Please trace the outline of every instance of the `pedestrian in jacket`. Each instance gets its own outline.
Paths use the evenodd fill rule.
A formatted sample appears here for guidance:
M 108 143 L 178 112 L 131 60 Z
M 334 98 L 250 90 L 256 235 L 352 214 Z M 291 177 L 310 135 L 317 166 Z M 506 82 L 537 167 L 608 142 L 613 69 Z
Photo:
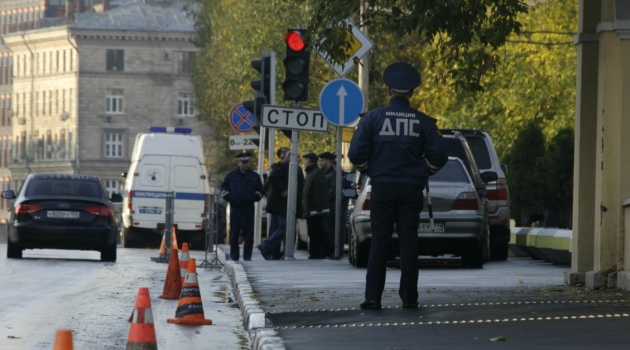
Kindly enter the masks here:
M 289 179 L 290 151 L 288 148 L 283 148 L 283 153 L 279 155 L 281 159 L 281 161 L 272 165 L 267 184 L 267 213 L 272 214 L 272 219 L 275 223 L 274 228 L 269 235 L 258 247 L 261 253 L 266 260 L 278 260 L 283 256 L 282 247 L 282 243 L 286 237 L 287 208 Z M 297 199 L 299 204 L 304 183 L 304 175 L 300 166 L 297 173 L 298 180 L 297 185 Z
M 336 195 L 337 195 L 336 186 L 336 169 L 334 165 L 335 155 L 330 152 L 324 152 L 319 155 L 320 167 L 324 174 L 328 187 L 327 195 L 329 204 L 330 214 L 325 217 L 324 224 L 327 238 L 325 243 L 329 246 L 326 250 L 334 252 L 335 243 Z
M 303 155 L 304 163 L 304 169 L 306 173 L 302 199 L 302 204 L 303 214 L 307 221 L 308 234 L 309 238 L 309 259 L 322 259 L 331 256 L 333 253 L 327 244 L 326 232 L 324 226 L 325 217 L 330 213 L 327 194 L 328 192 L 328 186 L 324 175 L 321 169 L 317 166 L 318 157 L 315 153 L 310 152 Z
M 243 253 L 243 257 L 245 261 L 251 260 L 253 245 L 254 222 L 255 216 L 254 203 L 262 199 L 264 189 L 259 175 L 250 168 L 249 163 L 250 153 L 242 153 L 236 156 L 238 159 L 238 167 L 228 173 L 225 177 L 221 187 L 221 195 L 230 205 L 230 256 L 231 260 L 238 261 L 240 256 L 239 245 L 239 238 L 241 230 L 244 240 Z
M 388 246 L 396 226 L 401 260 L 401 274 L 399 292 L 403 308 L 418 308 L 418 236 L 419 216 L 423 206 L 423 190 L 429 176 L 437 172 L 448 160 L 447 152 L 434 119 L 411 107 L 409 101 L 420 82 L 420 73 L 408 63 L 398 62 L 387 67 L 383 75 L 383 79 L 388 88 L 390 99 L 389 105 L 369 111 L 361 119 L 351 141 L 348 155 L 351 162 L 362 172 L 366 172 L 371 180 L 371 207 L 370 218 L 372 233 L 366 278 L 365 299 L 359 306 L 363 309 L 381 309 L 381 300 L 386 278 L 386 264 L 388 257 Z

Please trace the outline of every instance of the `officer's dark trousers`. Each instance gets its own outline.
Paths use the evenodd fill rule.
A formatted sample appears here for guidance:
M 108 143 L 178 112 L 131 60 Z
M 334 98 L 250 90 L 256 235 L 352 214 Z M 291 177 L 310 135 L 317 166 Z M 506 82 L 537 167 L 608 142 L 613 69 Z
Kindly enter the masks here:
M 238 261 L 240 256 L 239 247 L 239 239 L 241 228 L 244 237 L 243 258 L 246 260 L 250 260 L 252 255 L 253 246 L 254 220 L 255 214 L 253 205 L 245 207 L 230 207 L 230 260 Z
M 419 215 L 423 206 L 423 199 L 422 186 L 402 183 L 379 183 L 372 184 L 371 197 L 371 224 L 372 232 L 371 247 L 367 270 L 366 281 L 365 300 L 381 301 L 386 279 L 386 264 L 388 257 L 388 246 L 393 234 L 394 224 L 396 226 L 400 250 L 400 262 L 401 275 L 399 293 L 403 303 L 411 303 L 418 299 L 417 285 L 418 281 L 418 237 Z

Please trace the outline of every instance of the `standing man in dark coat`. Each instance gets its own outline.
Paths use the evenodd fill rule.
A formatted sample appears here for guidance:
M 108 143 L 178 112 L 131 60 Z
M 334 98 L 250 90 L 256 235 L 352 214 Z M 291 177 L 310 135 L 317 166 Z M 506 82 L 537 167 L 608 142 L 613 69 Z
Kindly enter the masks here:
M 268 179 L 267 198 L 267 212 L 271 214 L 275 224 L 272 232 L 258 247 L 261 253 L 266 260 L 280 260 L 283 254 L 281 250 L 282 243 L 285 239 L 286 235 L 287 208 L 289 177 L 290 155 L 290 149 L 283 147 L 283 154 L 279 154 L 280 162 L 276 163 L 272 166 Z M 297 197 L 298 203 L 301 198 L 301 194 L 304 184 L 304 177 L 302 169 L 298 167 Z
M 321 169 L 317 166 L 318 157 L 315 153 L 310 152 L 303 155 L 304 163 L 304 168 L 306 173 L 302 199 L 302 206 L 304 217 L 306 217 L 308 230 L 309 242 L 309 259 L 322 259 L 328 257 L 333 253 L 325 242 L 327 241 L 324 225 L 325 216 L 329 215 L 328 198 L 327 199 L 328 187 L 325 177 Z
M 396 226 L 401 256 L 401 275 L 399 293 L 403 308 L 418 308 L 418 236 L 419 216 L 423 206 L 423 191 L 429 176 L 437 172 L 449 159 L 439 131 L 434 120 L 422 112 L 410 107 L 409 100 L 420 83 L 420 73 L 408 63 L 398 62 L 387 67 L 382 77 L 388 88 L 390 99 L 389 105 L 372 110 L 362 117 L 352 139 L 348 155 L 351 162 L 362 172 L 366 172 L 371 179 L 371 212 L 370 217 L 372 233 L 366 279 L 365 300 L 359 305 L 363 309 L 381 309 L 381 299 L 385 284 L 388 246 Z
M 238 262 L 240 253 L 239 248 L 239 233 L 242 227 L 244 239 L 243 256 L 245 261 L 251 260 L 253 246 L 254 222 L 255 216 L 254 203 L 261 200 L 264 191 L 260 175 L 250 169 L 249 163 L 250 153 L 242 153 L 236 156 L 238 159 L 238 167 L 231 171 L 226 175 L 221 187 L 221 195 L 230 205 L 230 259 Z
M 327 241 L 324 243 L 328 245 L 327 251 L 331 251 L 334 253 L 328 256 L 330 258 L 334 258 L 335 240 L 335 230 L 336 196 L 336 169 L 334 165 L 335 155 L 330 152 L 324 152 L 319 155 L 320 165 L 326 179 L 328 187 L 327 195 L 329 204 L 330 214 L 326 216 L 324 223 Z

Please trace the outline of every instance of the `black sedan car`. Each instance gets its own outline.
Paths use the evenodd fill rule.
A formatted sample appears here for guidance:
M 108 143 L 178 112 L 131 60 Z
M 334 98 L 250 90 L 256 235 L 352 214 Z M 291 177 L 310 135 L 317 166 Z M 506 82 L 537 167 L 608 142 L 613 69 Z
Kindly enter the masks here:
M 113 194 L 111 200 L 107 197 L 107 193 L 98 177 L 79 174 L 32 174 L 27 177 L 17 197 L 12 189 L 2 192 L 2 198 L 11 200 L 8 212 L 7 227 L 8 231 L 7 258 L 22 258 L 23 249 L 55 249 L 92 250 L 101 251 L 101 261 L 115 261 L 117 256 L 118 216 L 112 202 L 122 202 L 121 194 Z

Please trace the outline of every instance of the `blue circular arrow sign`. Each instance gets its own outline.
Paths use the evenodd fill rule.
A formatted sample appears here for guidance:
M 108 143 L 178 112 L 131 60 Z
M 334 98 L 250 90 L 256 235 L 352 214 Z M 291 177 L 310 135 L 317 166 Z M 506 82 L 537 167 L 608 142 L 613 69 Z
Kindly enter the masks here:
M 241 102 L 233 107 L 230 113 L 229 119 L 231 125 L 236 131 L 245 133 L 253 130 L 253 126 L 255 122 L 254 117 L 243 105 Z
M 363 109 L 364 99 L 362 92 L 357 84 L 350 80 L 344 78 L 340 78 L 328 82 L 321 91 L 319 101 L 320 108 L 325 118 L 332 124 L 338 126 L 347 126 L 353 123 L 358 119 L 359 115 Z

